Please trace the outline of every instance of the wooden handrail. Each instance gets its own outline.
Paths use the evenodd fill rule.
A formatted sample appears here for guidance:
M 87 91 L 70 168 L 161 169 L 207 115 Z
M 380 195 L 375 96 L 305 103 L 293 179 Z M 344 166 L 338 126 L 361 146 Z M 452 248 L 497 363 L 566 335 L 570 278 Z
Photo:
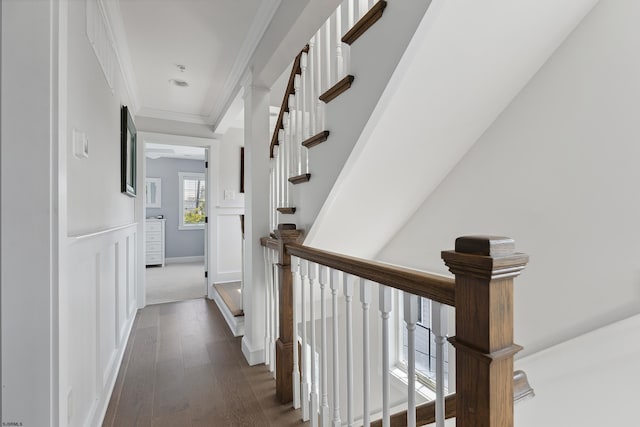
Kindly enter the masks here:
M 515 371 L 513 377 L 514 388 L 513 393 L 513 398 L 515 404 L 527 397 L 531 397 L 535 394 L 528 382 L 526 374 L 522 371 Z M 435 423 L 435 401 L 431 401 L 416 407 L 416 425 L 421 426 Z M 456 393 L 445 396 L 445 419 L 456 418 Z M 405 411 L 391 415 L 391 427 L 407 426 L 407 412 Z M 378 420 L 371 423 L 371 427 L 382 427 L 382 420 Z
M 277 250 L 275 251 L 279 250 L 279 245 L 278 240 L 271 237 L 261 237 L 260 240 L 261 245 L 270 249 Z
M 309 247 L 297 244 L 287 244 L 285 248 L 289 254 L 295 256 L 391 287 L 455 307 L 455 282 L 453 278 L 419 271 L 393 265 L 334 253 Z
M 270 158 L 274 158 L 274 146 L 279 145 L 278 140 L 278 134 L 280 129 L 284 129 L 283 121 L 284 113 L 289 111 L 288 102 L 289 95 L 294 94 L 295 92 L 294 84 L 296 75 L 301 73 L 300 62 L 303 53 L 307 53 L 309 49 L 309 45 L 306 45 L 295 58 L 290 75 L 283 99 L 273 135 L 270 146 Z

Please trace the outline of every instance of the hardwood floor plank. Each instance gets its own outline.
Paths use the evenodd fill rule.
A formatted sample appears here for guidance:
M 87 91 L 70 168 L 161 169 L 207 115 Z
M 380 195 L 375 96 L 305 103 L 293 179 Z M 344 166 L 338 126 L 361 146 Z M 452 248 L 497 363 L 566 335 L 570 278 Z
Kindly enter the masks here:
M 224 426 L 302 426 L 300 411 L 293 410 L 290 405 L 280 405 L 275 398 L 275 382 L 264 365 L 249 366 L 241 353 L 241 339 L 233 336 L 214 302 L 203 299 L 163 304 L 147 307 L 139 311 L 126 349 L 123 363 L 103 425 L 107 427 Z

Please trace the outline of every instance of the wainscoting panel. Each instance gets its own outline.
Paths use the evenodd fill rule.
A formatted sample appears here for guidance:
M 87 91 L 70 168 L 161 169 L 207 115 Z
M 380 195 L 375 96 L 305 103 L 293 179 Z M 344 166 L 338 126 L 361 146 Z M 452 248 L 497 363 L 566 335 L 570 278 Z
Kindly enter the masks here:
M 66 239 L 67 280 L 62 285 L 60 311 L 64 310 L 60 326 L 60 413 L 61 425 L 84 427 L 101 425 L 136 311 L 135 274 L 137 264 L 135 254 L 136 223 L 96 233 L 73 237 Z
M 215 269 L 213 278 L 215 283 L 238 280 L 241 280 L 242 256 L 242 240 L 240 216 L 241 210 L 235 209 L 218 209 L 216 213 L 216 227 L 217 237 L 216 242 Z

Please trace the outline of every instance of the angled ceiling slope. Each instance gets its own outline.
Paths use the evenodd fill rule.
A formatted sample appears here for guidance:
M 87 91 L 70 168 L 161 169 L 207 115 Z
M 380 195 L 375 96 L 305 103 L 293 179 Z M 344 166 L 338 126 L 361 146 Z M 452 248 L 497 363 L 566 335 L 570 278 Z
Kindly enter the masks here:
M 434 0 L 412 40 L 321 210 L 304 244 L 366 258 L 374 257 L 413 214 L 592 8 L 598 0 L 568 0 L 561 2 L 553 0 L 489 0 L 478 2 Z

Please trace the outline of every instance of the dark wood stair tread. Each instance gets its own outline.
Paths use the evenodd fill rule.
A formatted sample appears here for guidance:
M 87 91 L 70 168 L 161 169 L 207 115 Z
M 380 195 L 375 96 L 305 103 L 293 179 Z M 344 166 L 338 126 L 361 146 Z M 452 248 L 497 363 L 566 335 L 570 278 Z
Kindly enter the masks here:
M 332 87 L 322 94 L 319 98 L 323 102 L 327 103 L 334 99 L 338 96 L 345 91 L 350 88 L 354 80 L 354 75 L 348 75 L 339 81 Z
M 315 146 L 321 143 L 326 141 L 330 133 L 329 131 L 325 130 L 309 138 L 302 142 L 302 145 L 308 148 L 314 147 Z
M 296 212 L 296 208 L 294 207 L 280 207 L 276 210 L 282 214 L 293 214 Z
M 287 180 L 293 184 L 298 184 L 302 183 L 307 182 L 310 180 L 311 174 L 304 174 L 292 177 L 291 177 Z
M 380 0 L 341 38 L 342 42 L 350 45 L 354 42 L 381 18 L 383 14 L 383 12 L 387 5 L 387 1 L 383 0 Z

